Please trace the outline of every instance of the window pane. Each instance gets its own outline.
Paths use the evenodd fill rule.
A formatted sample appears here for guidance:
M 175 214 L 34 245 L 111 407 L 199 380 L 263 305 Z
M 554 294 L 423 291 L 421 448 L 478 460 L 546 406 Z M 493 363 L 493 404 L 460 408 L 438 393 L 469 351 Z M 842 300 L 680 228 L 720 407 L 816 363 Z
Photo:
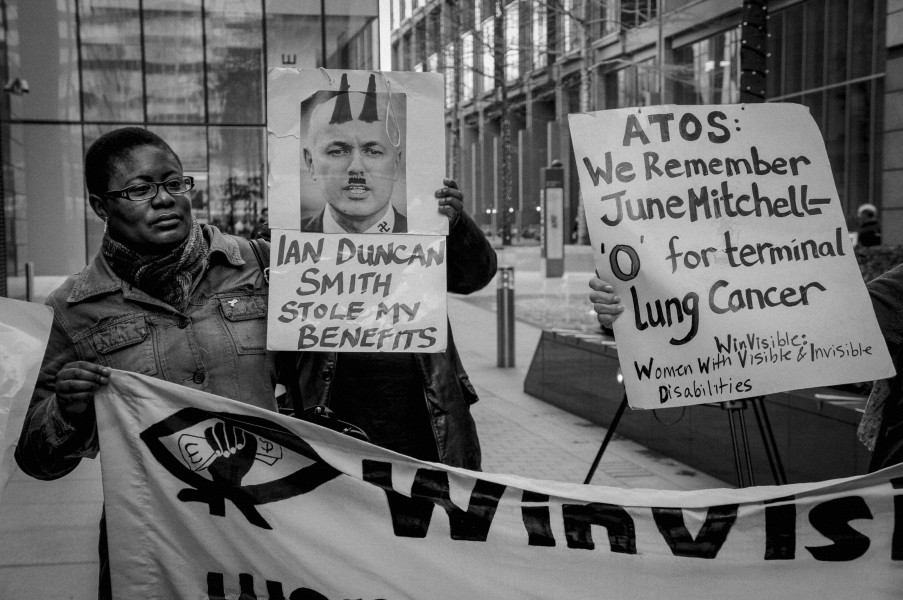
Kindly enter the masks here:
M 803 32 L 803 6 L 799 5 L 786 11 L 785 16 L 784 77 L 783 94 L 789 94 L 801 91 L 802 87 L 802 74 L 803 50 L 802 46 Z
M 59 276 L 72 274 L 82 269 L 87 264 L 85 227 L 87 204 L 83 189 L 82 146 L 80 126 L 74 125 L 14 124 L 3 132 L 9 136 L 8 152 L 4 152 L 5 169 L 14 174 L 10 181 L 5 181 L 7 198 L 7 218 L 11 226 L 7 232 L 8 253 L 11 257 L 9 288 L 10 297 L 24 297 L 24 271 L 26 262 L 33 262 L 36 276 Z M 61 253 L 60 248 L 68 249 Z
M 826 103 L 825 111 L 828 116 L 823 129 L 826 147 L 832 170 L 842 206 L 847 202 L 845 174 L 846 174 L 845 147 L 845 126 L 847 114 L 846 91 L 845 85 L 825 91 Z
M 517 2 L 512 2 L 505 7 L 505 20 L 504 24 L 506 48 L 504 54 L 505 63 L 504 68 L 506 81 L 511 81 L 515 80 L 520 76 L 519 69 L 519 54 L 520 44 L 519 35 L 520 31 L 519 20 L 519 8 Z
M 162 122 L 204 122 L 204 53 L 202 45 L 203 31 L 201 17 L 201 0 L 144 0 L 144 30 L 148 120 Z
M 825 64 L 825 8 L 822 2 L 808 4 L 805 12 L 806 18 L 806 51 L 804 55 L 805 67 L 805 75 L 804 88 L 809 89 L 823 85 Z M 845 37 L 839 39 L 831 37 L 831 46 L 846 45 Z
M 139 122 L 144 120 L 141 40 L 139 6 L 139 0 L 82 0 L 79 4 L 79 14 L 82 62 L 82 93 L 84 117 L 86 121 L 108 121 Z
M 486 92 L 495 88 L 495 65 L 493 49 L 494 41 L 494 19 L 491 17 L 483 21 L 481 28 L 481 37 L 474 41 L 481 47 L 482 59 L 482 72 L 480 92 Z
M 832 41 L 829 45 L 829 55 L 827 59 L 827 84 L 836 83 L 847 79 L 847 61 L 849 44 L 847 35 L 849 18 L 848 13 L 848 0 L 828 0 L 828 39 Z M 861 42 L 867 40 L 856 40 L 855 44 L 859 46 Z M 860 10 L 857 5 L 856 10 Z
M 378 0 L 331 0 L 325 4 L 327 12 L 325 18 L 327 68 L 350 69 L 374 69 L 378 55 Z
M 209 131 L 209 188 L 208 205 L 210 221 L 224 231 L 248 236 L 264 205 L 264 128 L 245 128 L 211 127 Z
M 266 0 L 267 67 L 315 68 L 320 65 L 321 48 L 320 43 L 321 35 L 320 0 Z M 399 70 L 406 70 L 403 64 Z
M 461 87 L 462 101 L 466 102 L 472 99 L 474 94 L 475 63 L 474 58 L 474 36 L 473 32 L 468 32 L 462 36 L 462 85 Z
M 546 6 L 544 2 L 540 0 L 533 0 L 532 15 L 532 50 L 533 68 L 540 68 L 546 66 L 546 59 L 548 50 L 547 41 L 547 21 Z
M 259 0 L 210 0 L 205 4 L 206 24 L 208 103 L 207 108 L 210 122 L 227 123 L 249 123 L 262 124 L 264 120 L 264 72 L 262 8 Z
M 78 120 L 79 116 L 78 56 L 76 38 L 76 12 L 74 0 L 12 0 L 4 3 L 6 21 L 4 29 L 0 34 L 7 53 L 6 64 L 8 71 L 2 79 L 4 84 L 17 78 L 28 85 L 29 92 L 27 96 L 20 94 L 3 94 L 5 102 L 9 101 L 10 117 L 16 119 Z
M 851 69 L 850 78 L 856 78 L 869 75 L 873 73 L 875 39 L 874 32 L 882 30 L 874 22 L 874 0 L 857 0 L 855 8 L 852 12 L 851 22 L 853 43 L 851 49 Z
M 849 116 L 850 120 L 849 137 L 849 190 L 855 190 L 855 197 L 850 197 L 850 206 L 845 207 L 846 214 L 852 215 L 859 204 L 873 201 L 871 186 L 872 179 L 870 175 L 874 166 L 872 154 L 870 150 L 871 138 L 871 82 L 860 82 L 849 87 Z
M 454 44 L 446 44 L 444 53 L 445 77 L 445 86 L 446 106 L 451 107 L 454 103 L 457 84 L 456 80 L 455 57 L 455 49 Z
M 741 33 L 739 28 L 734 28 L 682 48 L 675 49 L 674 56 L 675 64 L 683 67 L 676 76 L 678 80 L 674 87 L 676 99 L 679 103 L 694 104 L 708 104 L 731 103 L 739 101 L 740 58 L 739 58 Z

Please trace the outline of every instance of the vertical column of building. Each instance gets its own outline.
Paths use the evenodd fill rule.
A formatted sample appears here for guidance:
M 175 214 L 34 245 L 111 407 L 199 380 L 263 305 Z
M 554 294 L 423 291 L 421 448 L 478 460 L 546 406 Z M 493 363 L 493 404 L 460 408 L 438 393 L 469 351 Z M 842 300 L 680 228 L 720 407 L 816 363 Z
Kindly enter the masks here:
M 900 109 L 903 104 L 903 2 L 891 1 L 887 3 L 886 49 L 887 53 L 885 76 L 883 135 L 882 221 L 883 241 L 886 244 L 903 244 L 903 192 L 903 154 L 898 150 L 903 144 L 903 113 Z
M 740 58 L 741 62 L 740 93 L 740 100 L 743 103 L 764 102 L 766 95 L 766 80 L 767 4 L 765 0 L 745 0 L 742 13 Z

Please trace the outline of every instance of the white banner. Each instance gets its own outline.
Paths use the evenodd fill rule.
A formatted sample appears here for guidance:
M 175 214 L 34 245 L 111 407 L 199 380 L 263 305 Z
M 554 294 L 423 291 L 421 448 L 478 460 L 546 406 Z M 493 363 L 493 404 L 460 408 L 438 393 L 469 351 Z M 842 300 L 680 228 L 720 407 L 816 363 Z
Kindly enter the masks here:
M 713 106 L 657 106 L 568 115 L 589 232 L 598 274 L 612 284 L 627 310 L 614 324 L 622 371 L 631 407 L 644 408 L 710 403 L 810 387 L 875 380 L 891 376 L 894 371 L 855 258 L 822 137 L 806 106 L 769 103 Z
M 293 231 L 274 229 L 272 235 L 267 343 L 269 349 L 356 352 L 442 352 L 447 346 L 446 241 L 445 236 L 298 233 Z
M 683 492 L 595 487 L 468 471 L 412 460 L 304 422 L 142 376 L 116 371 L 96 402 L 114 594 L 118 598 L 160 599 L 403 599 L 486 600 L 636 598 L 752 599 L 897 598 L 903 585 L 903 522 L 899 518 L 903 466 L 862 477 L 808 484 Z
M 0 498 L 13 468 L 13 455 L 37 378 L 52 324 L 53 313 L 50 307 L 34 303 L 8 299 L 0 297 Z

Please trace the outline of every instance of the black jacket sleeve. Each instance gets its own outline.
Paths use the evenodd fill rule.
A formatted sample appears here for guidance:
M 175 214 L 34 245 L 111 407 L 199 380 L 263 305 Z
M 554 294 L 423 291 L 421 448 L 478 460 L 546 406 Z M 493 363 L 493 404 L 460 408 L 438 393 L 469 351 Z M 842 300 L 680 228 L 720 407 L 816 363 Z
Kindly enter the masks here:
M 480 228 L 468 214 L 461 212 L 449 231 L 447 254 L 448 258 L 447 269 L 448 292 L 460 294 L 467 294 L 480 290 L 490 283 L 497 270 L 497 254 Z

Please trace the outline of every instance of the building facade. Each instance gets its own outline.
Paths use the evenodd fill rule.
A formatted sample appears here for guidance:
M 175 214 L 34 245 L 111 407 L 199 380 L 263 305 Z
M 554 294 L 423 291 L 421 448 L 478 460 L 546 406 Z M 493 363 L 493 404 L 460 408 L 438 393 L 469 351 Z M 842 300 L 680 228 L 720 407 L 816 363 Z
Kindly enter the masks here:
M 24 298 L 27 269 L 40 276 L 66 275 L 80 270 L 99 248 L 103 225 L 90 209 L 83 183 L 82 160 L 87 147 L 104 132 L 126 125 L 146 127 L 163 136 L 180 156 L 186 173 L 196 178 L 193 206 L 196 218 L 235 233 L 250 232 L 266 202 L 266 69 L 281 66 L 368 69 L 379 68 L 378 0 L 67 0 L 0 0 L 0 80 L 5 86 L 0 98 L 0 152 L 2 163 L 3 210 L 0 215 L 0 295 Z
M 850 225 L 861 203 L 878 206 L 886 243 L 903 244 L 903 156 L 893 150 L 903 133 L 903 2 L 889 0 L 391 0 L 392 58 L 393 69 L 438 71 L 446 74 L 449 171 L 455 174 L 469 194 L 471 209 L 488 227 L 526 231 L 540 222 L 540 169 L 559 159 L 564 164 L 568 222 L 575 225 L 573 239 L 585 239 L 580 230 L 578 181 L 568 134 L 566 115 L 573 112 L 659 104 L 709 104 L 769 101 L 792 102 L 808 106 L 824 137 L 841 203 Z M 509 131 L 503 134 L 506 113 Z

